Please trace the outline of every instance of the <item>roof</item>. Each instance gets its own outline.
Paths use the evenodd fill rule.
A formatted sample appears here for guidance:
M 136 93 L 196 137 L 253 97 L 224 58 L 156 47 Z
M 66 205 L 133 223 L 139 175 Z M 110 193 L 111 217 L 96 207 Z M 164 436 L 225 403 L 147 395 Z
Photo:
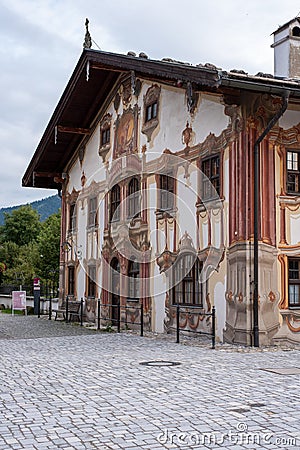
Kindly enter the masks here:
M 131 54 L 123 55 L 88 49 L 84 49 L 65 89 L 54 111 L 23 177 L 22 186 L 57 189 L 60 185 L 62 174 L 84 137 L 89 134 L 96 116 L 112 90 L 122 75 L 134 72 L 136 77 L 144 77 L 155 81 L 177 85 L 178 81 L 184 84 L 190 81 L 199 90 L 212 91 L 221 93 L 227 90 L 237 90 L 242 89 L 259 92 L 267 92 L 283 96 L 287 90 L 300 98 L 300 84 L 295 81 L 279 80 L 275 79 L 270 75 L 250 76 L 243 71 L 225 72 L 210 64 L 194 66 L 169 59 L 159 61 L 149 59 L 143 54 L 137 57 Z
M 298 21 L 299 24 L 300 22 L 300 17 L 297 16 L 281 26 L 279 26 L 277 30 L 272 33 L 273 34 L 275 34 L 281 31 L 286 28 L 292 23 L 296 21 Z

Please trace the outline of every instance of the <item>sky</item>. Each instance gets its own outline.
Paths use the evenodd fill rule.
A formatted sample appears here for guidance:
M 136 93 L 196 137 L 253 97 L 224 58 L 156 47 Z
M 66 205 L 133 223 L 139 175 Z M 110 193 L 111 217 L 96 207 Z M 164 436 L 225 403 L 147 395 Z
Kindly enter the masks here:
M 1 151 L 0 174 L 0 207 L 19 205 L 53 195 L 56 191 L 21 187 L 21 180 L 54 110 L 79 58 L 82 51 L 85 32 L 85 19 L 89 17 L 89 28 L 95 49 L 125 54 L 129 51 L 144 52 L 152 59 L 160 59 L 167 57 L 194 64 L 209 62 L 224 70 L 241 69 L 253 75 L 259 72 L 273 73 L 273 51 L 270 47 L 273 41 L 272 33 L 279 27 L 300 14 L 300 2 L 295 0 L 252 0 L 247 2 L 239 0 L 190 0 L 186 3 L 180 0 L 74 0 L 0 0 L 0 86 L 1 90 L 0 113 L 0 145 Z

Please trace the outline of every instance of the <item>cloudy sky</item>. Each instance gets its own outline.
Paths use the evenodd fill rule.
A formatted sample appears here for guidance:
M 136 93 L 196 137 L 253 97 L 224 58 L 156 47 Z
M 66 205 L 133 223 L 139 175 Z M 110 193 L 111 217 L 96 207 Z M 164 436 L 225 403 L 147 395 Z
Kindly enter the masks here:
M 147 53 L 152 60 L 168 57 L 195 64 L 210 62 L 225 70 L 242 69 L 251 74 L 259 72 L 273 73 L 272 32 L 300 13 L 300 4 L 298 0 L 252 0 L 247 2 L 239 0 L 191 0 L 187 2 L 176 0 L 61 0 L 0 0 L 0 52 L 1 57 L 0 84 L 1 91 L 0 114 L 0 137 L 1 153 L 0 176 L 0 207 L 17 205 L 46 197 L 56 192 L 21 187 L 21 179 L 34 152 L 51 115 L 81 53 L 85 30 L 85 18 L 89 17 L 91 36 L 95 43 L 92 47 L 111 52 L 126 53 L 130 50 Z

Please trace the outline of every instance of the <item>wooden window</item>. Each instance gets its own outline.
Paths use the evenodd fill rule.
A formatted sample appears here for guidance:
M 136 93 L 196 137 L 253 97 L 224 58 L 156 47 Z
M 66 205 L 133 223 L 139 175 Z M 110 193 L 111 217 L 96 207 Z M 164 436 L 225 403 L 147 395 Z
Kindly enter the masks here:
M 111 190 L 110 195 L 110 220 L 112 221 L 116 221 L 120 220 L 120 187 L 119 185 L 115 185 Z
M 101 130 L 101 141 L 100 145 L 102 146 L 107 144 L 110 143 L 110 127 L 108 127 Z
M 75 267 L 71 266 L 69 267 L 68 268 L 68 295 L 75 295 Z
M 140 272 L 139 263 L 135 261 L 131 261 L 129 262 L 128 273 L 128 298 L 131 300 L 138 300 L 140 296 L 140 285 L 139 280 Z
M 72 203 L 70 206 L 69 211 L 69 231 L 73 231 L 76 229 L 77 211 L 76 207 L 76 203 Z
M 201 190 L 201 200 L 207 200 L 211 199 L 216 198 L 216 194 L 220 195 L 220 155 L 215 155 L 210 157 L 203 160 L 202 163 L 202 172 L 205 176 L 202 177 Z
M 174 207 L 174 178 L 168 175 L 160 175 L 160 201 L 159 208 L 161 211 L 165 211 L 172 210 Z
M 128 186 L 128 218 L 132 218 L 140 214 L 140 184 L 138 179 L 136 178 L 132 178 L 129 183 Z
M 289 261 L 289 307 L 295 307 L 300 308 L 300 258 L 298 259 L 294 259 L 290 258 Z
M 94 197 L 89 199 L 89 206 L 88 221 L 88 225 L 89 227 L 93 227 L 97 226 L 97 197 Z
M 145 111 L 146 111 L 145 122 L 148 122 L 153 119 L 157 118 L 158 110 L 158 102 L 156 101 L 152 103 L 148 105 L 147 104 Z
M 289 150 L 288 152 L 287 150 L 287 192 L 289 193 L 296 194 L 300 194 L 300 151 L 293 150 Z
M 198 305 L 203 308 L 203 301 L 202 284 L 200 280 L 200 276 L 202 265 L 194 254 L 188 254 L 183 256 L 182 256 L 174 263 L 172 271 L 172 281 L 173 285 L 172 292 L 172 303 L 175 304 Z
M 95 298 L 96 294 L 96 266 L 89 266 L 88 271 L 88 297 L 92 297 Z

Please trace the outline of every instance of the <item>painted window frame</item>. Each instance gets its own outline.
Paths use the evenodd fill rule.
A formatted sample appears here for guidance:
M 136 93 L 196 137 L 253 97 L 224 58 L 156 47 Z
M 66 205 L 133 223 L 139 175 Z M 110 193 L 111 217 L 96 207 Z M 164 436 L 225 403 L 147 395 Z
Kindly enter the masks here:
M 159 189 L 158 204 L 158 208 L 159 212 L 167 212 L 174 211 L 175 205 L 176 180 L 171 173 L 166 174 L 159 174 Z
M 288 148 L 286 150 L 286 193 L 290 195 L 300 195 L 300 149 Z M 292 189 L 292 184 L 297 185 L 297 189 Z
M 132 177 L 128 183 L 127 209 L 127 212 L 128 218 L 134 218 L 140 216 L 140 199 L 141 191 L 140 180 L 136 177 Z
M 111 188 L 110 193 L 110 222 L 116 222 L 120 220 L 121 216 L 120 210 L 121 200 L 121 188 L 119 184 L 116 184 Z
M 89 198 L 88 215 L 88 228 L 95 227 L 98 225 L 97 208 L 97 196 L 95 196 Z
M 300 309 L 300 258 L 294 258 L 290 257 L 288 260 L 288 305 L 291 310 L 296 308 Z M 295 302 L 295 296 L 298 299 Z
M 207 201 L 212 200 L 221 195 L 221 184 L 222 180 L 221 165 L 221 153 L 215 153 L 206 157 L 201 160 L 201 173 L 203 174 L 201 178 L 200 192 L 200 196 L 202 201 Z M 213 167 L 214 162 L 217 162 L 216 166 L 217 170 Z
M 136 261 L 132 259 L 132 260 L 129 261 L 128 266 L 128 296 L 128 300 L 133 301 L 139 301 L 140 297 L 140 264 Z
M 185 253 L 184 255 L 180 255 L 175 262 L 172 268 L 172 283 L 171 296 L 173 305 L 179 304 L 185 306 L 198 306 L 203 309 L 203 284 L 201 281 L 201 272 L 203 264 L 195 254 L 191 253 Z M 192 266 L 189 270 L 186 268 Z M 186 276 L 182 277 L 183 273 Z
M 70 296 L 74 296 L 75 294 L 75 267 L 73 266 L 68 266 L 68 295 Z
M 96 296 L 96 275 L 97 271 L 96 269 L 96 265 L 90 265 L 89 267 L 88 265 L 87 284 L 88 284 L 87 288 L 88 298 L 95 298 Z

